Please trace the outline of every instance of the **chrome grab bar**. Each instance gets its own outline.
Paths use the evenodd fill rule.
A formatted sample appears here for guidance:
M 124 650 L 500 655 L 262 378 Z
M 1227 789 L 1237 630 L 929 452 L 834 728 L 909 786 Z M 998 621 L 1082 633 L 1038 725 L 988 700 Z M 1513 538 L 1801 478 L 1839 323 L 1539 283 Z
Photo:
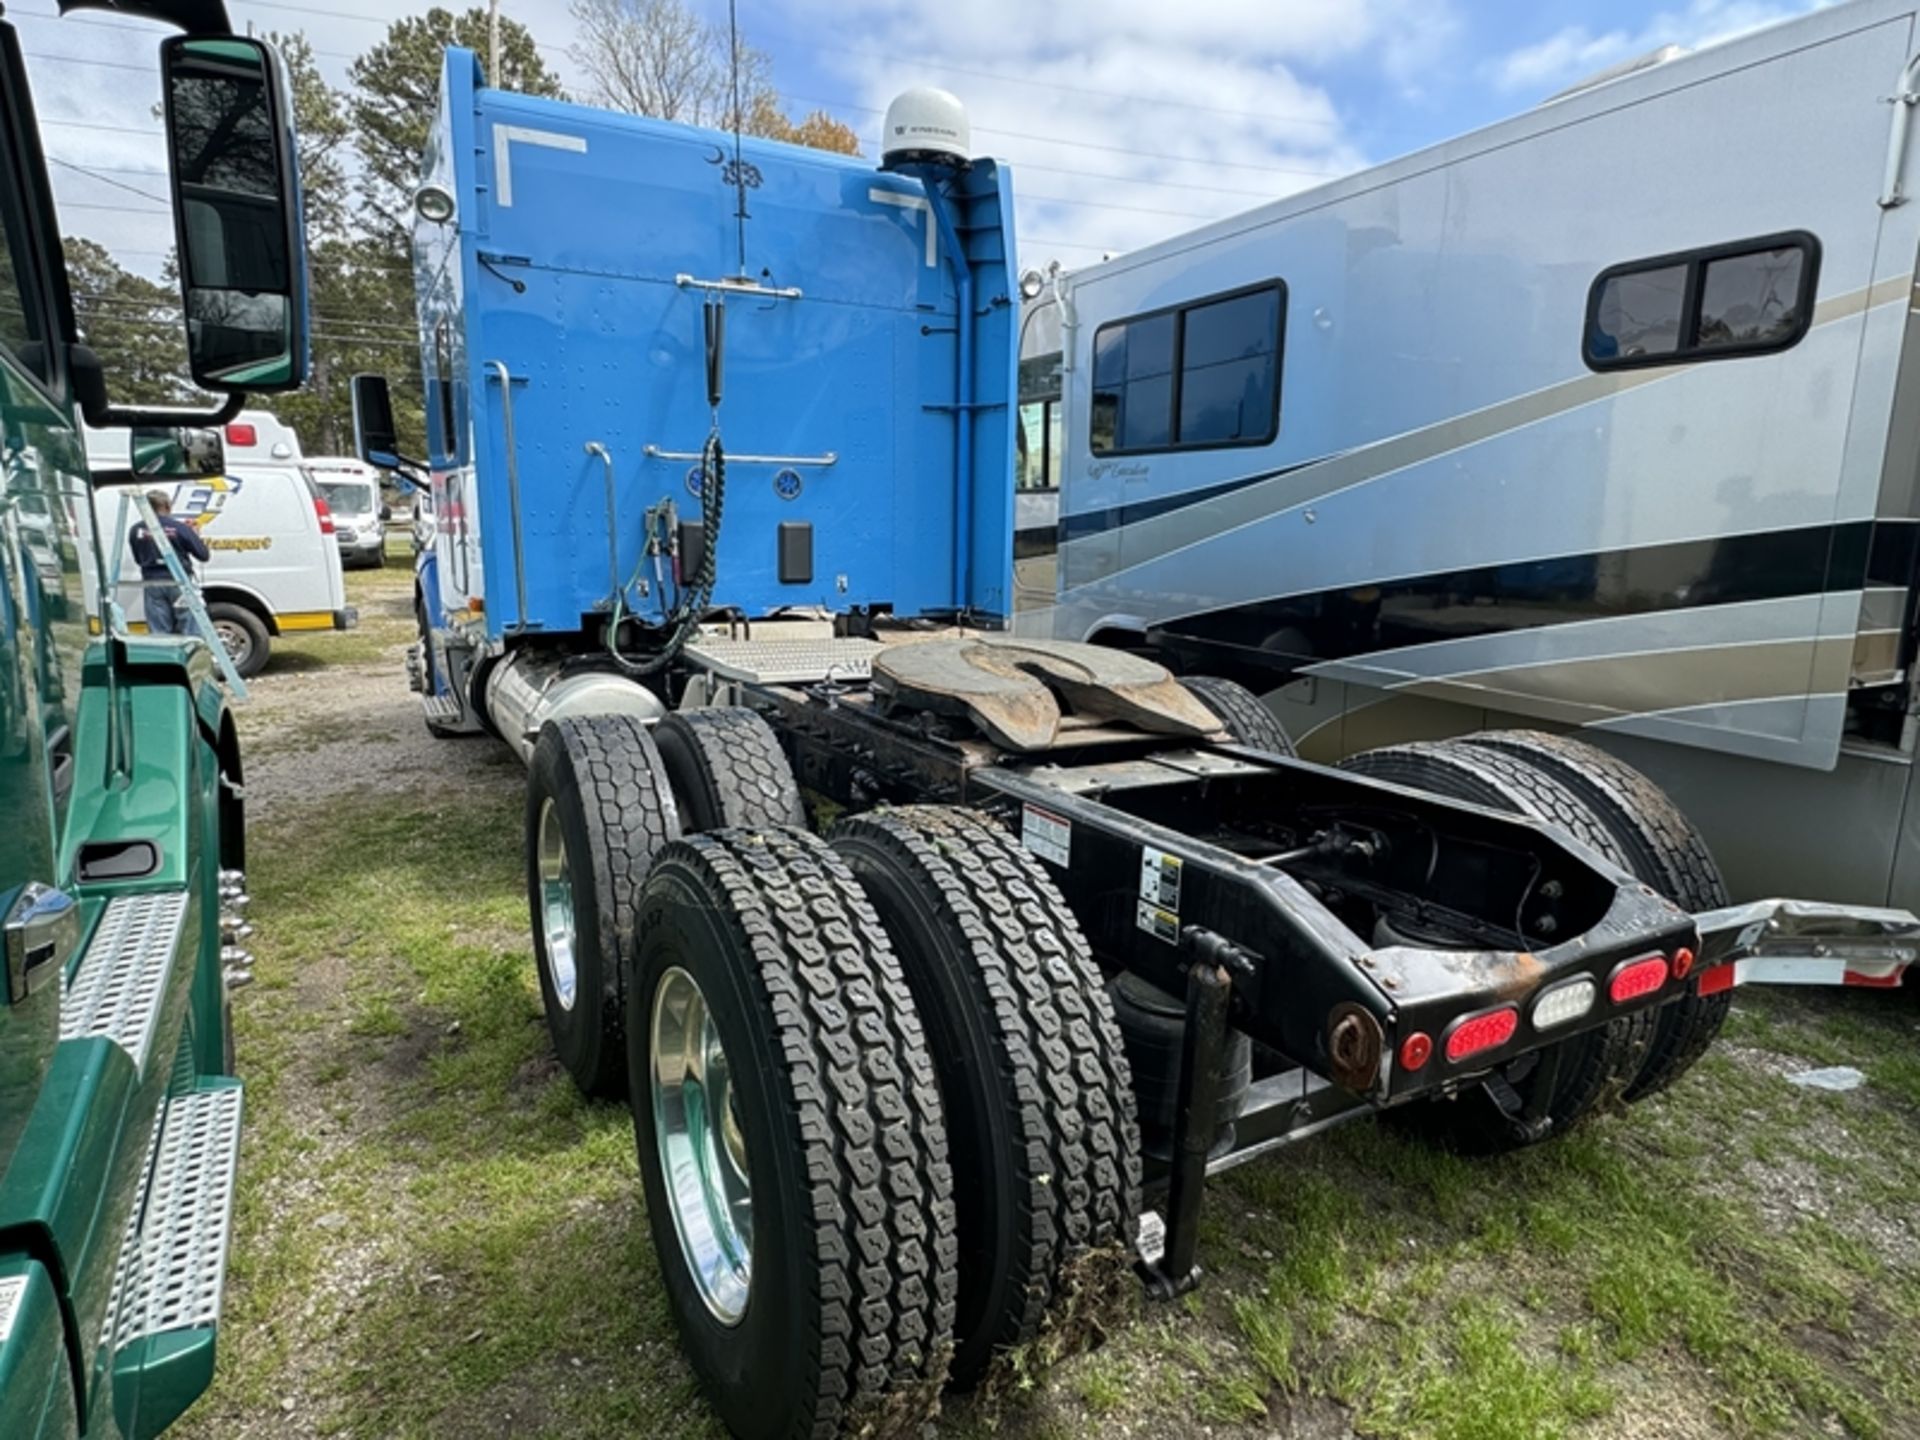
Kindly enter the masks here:
M 591 440 L 584 444 L 585 453 L 600 457 L 604 470 L 609 560 L 609 578 L 610 588 L 608 602 L 610 608 L 618 602 L 622 591 L 618 566 L 618 533 L 616 511 L 615 468 L 610 452 L 602 442 Z
M 683 272 L 675 275 L 675 284 L 682 288 L 692 288 L 716 292 L 736 293 L 768 298 L 800 299 L 803 292 L 797 287 L 779 288 L 764 286 L 749 278 L 703 280 Z
M 729 465 L 744 463 L 827 467 L 837 463 L 838 453 L 830 451 L 817 456 L 738 454 L 726 451 L 725 460 Z M 650 458 L 674 461 L 700 461 L 703 457 L 702 452 L 680 452 L 664 450 L 652 444 L 644 446 L 644 453 Z
M 512 376 L 504 361 L 492 360 L 483 363 L 497 375 L 502 386 L 503 406 L 502 413 L 510 503 L 517 609 L 515 629 L 524 629 L 527 623 L 526 590 L 523 557 L 523 540 L 520 493 L 511 392 Z

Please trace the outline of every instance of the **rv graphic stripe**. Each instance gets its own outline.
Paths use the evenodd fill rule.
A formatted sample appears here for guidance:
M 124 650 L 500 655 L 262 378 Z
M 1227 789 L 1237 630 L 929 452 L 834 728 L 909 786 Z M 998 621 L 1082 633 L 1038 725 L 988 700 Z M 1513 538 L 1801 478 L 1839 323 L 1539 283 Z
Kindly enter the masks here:
M 1638 370 L 1583 374 L 1436 423 L 1218 485 L 1121 508 L 1119 523 L 1139 527 L 1128 535 L 1124 554 L 1096 551 L 1069 567 L 1077 585 L 1090 583 L 1273 516 L 1593 403 L 1698 370 L 1697 361 Z M 1818 302 L 1812 321 L 1815 329 L 1877 307 L 1909 299 L 1915 291 L 1912 275 L 1894 277 Z M 1078 516 L 1062 517 L 1061 544 L 1107 529 L 1116 510 L 1096 511 L 1083 530 Z M 1218 502 L 1199 510 L 1194 502 Z
M 1912 577 L 1920 525 L 1883 519 L 1785 529 L 1462 569 L 1255 601 L 1167 620 L 1154 633 L 1177 646 L 1182 640 L 1233 651 L 1240 661 L 1286 672 L 1318 662 L 1412 646 L 1572 622 L 1862 589 L 1863 584 L 1905 587 Z
M 1337 454 L 1328 454 L 1281 467 L 1178 493 L 1062 516 L 1058 526 L 1059 539 L 1064 542 L 1082 538 L 1137 523 L 1217 499 L 1261 482 L 1274 479 L 1337 458 Z

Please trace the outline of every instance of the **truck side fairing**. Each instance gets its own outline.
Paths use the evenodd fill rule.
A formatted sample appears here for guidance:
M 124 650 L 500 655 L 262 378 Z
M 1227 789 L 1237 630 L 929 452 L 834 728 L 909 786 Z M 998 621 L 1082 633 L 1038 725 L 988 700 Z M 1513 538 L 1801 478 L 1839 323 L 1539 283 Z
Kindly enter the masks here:
M 671 498 L 683 520 L 701 519 L 694 460 L 713 424 L 705 392 L 702 287 L 683 282 L 745 278 L 779 294 L 728 294 L 721 431 L 729 458 L 716 601 L 756 616 L 787 606 L 890 606 L 901 615 L 970 609 L 993 618 L 1010 610 L 1012 320 L 1009 180 L 988 161 L 963 178 L 960 233 L 974 280 L 975 411 L 956 418 L 956 290 L 949 257 L 920 184 L 855 159 L 748 138 L 735 159 L 732 136 L 481 88 L 469 53 L 450 50 L 427 176 L 457 197 L 453 222 L 418 224 L 416 250 L 439 527 L 435 553 L 441 616 L 481 603 L 489 638 L 582 631 L 624 587 L 624 607 L 647 622 L 664 616 L 661 576 L 642 561 L 644 512 Z M 973 426 L 975 484 L 955 485 L 956 424 Z M 807 527 L 808 563 L 780 567 L 781 527 Z M 604 464 L 586 444 L 597 441 L 612 459 L 615 516 L 608 516 Z M 956 514 L 955 492 L 973 497 L 967 514 Z
M 1057 605 L 1021 622 L 1069 639 L 1132 629 L 1272 677 L 1305 676 L 1815 767 L 1833 766 L 1847 719 L 1847 691 L 1903 666 L 1917 513 L 1891 423 L 1920 233 L 1920 210 L 1878 205 L 1888 149 L 1889 94 L 1914 51 L 1911 6 L 1862 0 L 1548 104 L 1504 124 L 1085 271 L 1064 284 L 1071 315 Z M 1287 286 L 1279 434 L 1266 446 L 1100 458 L 1089 450 L 1093 344 L 1102 324 L 1273 278 Z M 1818 293 L 1805 339 L 1778 354 L 1596 373 L 1581 358 L 1589 294 L 1598 273 L 1621 262 L 1792 231 L 1817 237 Z

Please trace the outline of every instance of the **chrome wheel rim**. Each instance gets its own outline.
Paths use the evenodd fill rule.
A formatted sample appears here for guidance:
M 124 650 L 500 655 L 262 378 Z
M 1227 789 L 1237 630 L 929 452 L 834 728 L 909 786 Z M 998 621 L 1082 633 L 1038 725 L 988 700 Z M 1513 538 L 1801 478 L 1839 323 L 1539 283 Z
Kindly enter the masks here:
M 539 820 L 537 857 L 542 931 L 547 968 L 554 995 L 563 1010 L 572 1011 L 577 991 L 574 899 L 564 837 L 553 799 L 544 799 Z
M 752 1209 L 750 1168 L 728 1060 L 703 992 L 688 971 L 674 966 L 663 975 L 653 1001 L 650 1039 L 652 1112 L 667 1203 L 687 1266 L 710 1313 L 725 1326 L 737 1324 L 745 1312 L 750 1290 L 752 1249 Z
M 249 658 L 252 647 L 251 637 L 241 625 L 225 620 L 214 621 L 214 628 L 222 643 L 230 661 L 238 667 Z

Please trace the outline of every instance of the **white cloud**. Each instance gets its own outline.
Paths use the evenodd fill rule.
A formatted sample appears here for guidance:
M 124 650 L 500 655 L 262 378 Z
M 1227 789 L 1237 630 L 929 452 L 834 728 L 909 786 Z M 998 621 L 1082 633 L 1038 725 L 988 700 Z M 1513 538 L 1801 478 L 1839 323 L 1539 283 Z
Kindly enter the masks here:
M 1571 84 L 1600 70 L 1673 44 L 1696 50 L 1823 6 L 1832 0 L 1693 0 L 1683 9 L 1658 13 L 1636 31 L 1618 28 L 1596 34 L 1582 24 L 1569 25 L 1544 40 L 1511 52 L 1489 63 L 1487 71 L 1497 87 L 1504 91 L 1545 91 Z
M 937 83 L 963 97 L 975 128 L 975 147 L 1013 164 L 1024 264 L 1055 255 L 1071 267 L 1192 228 L 1357 168 L 1366 162 L 1326 89 L 1304 77 L 1311 67 L 1363 57 L 1397 85 L 1407 85 L 1453 32 L 1447 6 L 1406 0 L 1298 0 L 1282 7 L 1258 0 L 1180 5 L 1160 0 L 1059 1 L 981 0 L 966 7 L 932 7 L 910 0 L 810 0 L 812 34 L 835 38 L 820 59 L 862 111 L 859 128 L 871 147 L 887 100 L 912 84 Z M 760 42 L 778 54 L 782 37 L 763 34 Z

